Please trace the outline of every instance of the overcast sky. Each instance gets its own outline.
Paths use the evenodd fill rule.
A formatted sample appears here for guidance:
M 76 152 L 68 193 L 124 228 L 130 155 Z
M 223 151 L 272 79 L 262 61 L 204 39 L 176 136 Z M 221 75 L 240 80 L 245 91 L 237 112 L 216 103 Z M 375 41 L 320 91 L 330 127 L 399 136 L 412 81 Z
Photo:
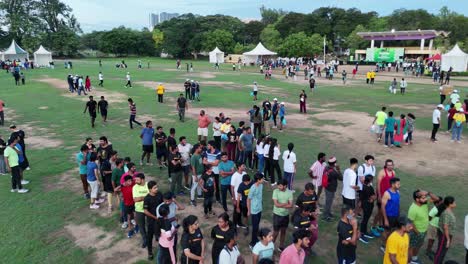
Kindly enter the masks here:
M 389 1 L 363 0 L 354 1 L 350 0 L 332 0 L 324 1 L 302 0 L 289 1 L 281 0 L 271 0 L 267 1 L 253 0 L 171 0 L 167 1 L 161 0 L 141 0 L 137 1 L 119 0 L 61 0 L 70 6 L 85 32 L 89 32 L 93 30 L 101 30 L 110 29 L 122 25 L 136 29 L 140 29 L 149 25 L 149 13 L 165 12 L 182 14 L 191 12 L 192 13 L 201 15 L 222 14 L 235 16 L 241 19 L 260 19 L 260 14 L 259 9 L 263 4 L 267 7 L 291 11 L 308 13 L 317 8 L 325 6 L 347 8 L 355 7 L 365 12 L 372 11 L 376 11 L 381 15 L 389 15 L 393 10 L 401 8 L 412 9 L 422 8 L 427 10 L 432 13 L 437 13 L 442 6 L 446 5 L 450 9 L 468 16 L 468 0 L 393 0 Z

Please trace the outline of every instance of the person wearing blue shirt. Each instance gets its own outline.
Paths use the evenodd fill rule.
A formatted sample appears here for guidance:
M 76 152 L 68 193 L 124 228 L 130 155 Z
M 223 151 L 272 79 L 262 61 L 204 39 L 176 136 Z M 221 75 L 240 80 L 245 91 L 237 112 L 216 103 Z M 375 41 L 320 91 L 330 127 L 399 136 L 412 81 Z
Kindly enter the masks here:
M 89 185 L 87 181 L 87 164 L 89 160 L 90 156 L 91 150 L 90 151 L 85 143 L 81 148 L 79 153 L 77 153 L 76 157 L 76 161 L 78 164 L 79 168 L 79 172 L 82 183 L 84 194 L 83 194 L 86 199 L 90 199 L 89 189 Z
M 150 161 L 150 157 L 151 153 L 153 153 L 154 149 L 153 142 L 152 140 L 155 132 L 154 128 L 152 126 L 152 121 L 147 121 L 145 126 L 142 130 L 140 136 L 142 140 L 142 147 L 143 153 L 140 161 L 140 165 L 143 165 L 143 162 L 146 155 L 147 164 L 149 165 L 153 165 Z
M 215 146 L 216 146 L 216 142 L 214 140 L 210 140 L 207 145 L 207 150 L 203 153 L 202 158 L 203 156 L 203 163 L 206 167 L 208 165 L 212 166 L 212 170 L 214 175 L 215 185 L 215 197 L 217 202 L 220 202 L 220 196 L 219 175 L 219 168 L 218 166 L 220 162 L 221 157 L 220 152 Z
M 254 177 L 254 183 L 251 187 L 248 196 L 247 203 L 248 213 L 251 217 L 252 229 L 252 238 L 250 244 L 253 248 L 258 241 L 258 234 L 262 211 L 262 206 L 263 184 L 263 178 L 264 180 L 263 174 L 258 172 Z
M 232 175 L 235 171 L 235 165 L 233 161 L 229 160 L 228 161 L 228 156 L 226 152 L 221 153 L 221 161 L 218 166 L 220 178 L 221 192 L 221 198 L 223 207 L 225 212 L 227 212 L 228 211 L 226 199 L 227 197 L 227 193 L 229 190 L 232 199 L 234 197 L 231 191 L 231 177 Z
M 279 109 L 280 125 L 280 132 L 283 128 L 283 126 L 285 115 L 285 103 L 283 102 L 281 102 Z
M 387 147 L 389 146 L 388 142 L 389 143 L 391 148 L 394 144 L 394 133 L 396 121 L 393 116 L 393 112 L 391 110 L 389 113 L 388 111 L 388 116 L 385 120 L 384 128 L 385 134 L 385 147 Z
M 91 192 L 90 196 L 91 200 L 90 208 L 93 209 L 97 209 L 99 208 L 99 204 L 103 202 L 105 200 L 101 199 L 98 199 L 99 187 L 100 180 L 99 177 L 98 167 L 95 161 L 96 161 L 97 157 L 97 154 L 93 152 L 94 153 L 91 153 L 89 162 L 87 162 L 87 181 L 89 185 L 91 188 Z

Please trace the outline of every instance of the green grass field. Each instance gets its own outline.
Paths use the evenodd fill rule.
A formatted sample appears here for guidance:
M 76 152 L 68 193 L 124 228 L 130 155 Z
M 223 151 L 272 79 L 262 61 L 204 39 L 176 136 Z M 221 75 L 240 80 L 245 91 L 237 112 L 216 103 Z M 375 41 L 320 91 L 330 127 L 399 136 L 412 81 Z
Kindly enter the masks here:
M 214 71 L 207 62 L 194 61 L 194 74 L 189 75 L 184 71 L 175 71 L 175 62 L 171 60 L 143 59 L 143 66 L 150 60 L 151 69 L 136 70 L 136 59 L 127 59 L 129 69 L 115 69 L 118 59 L 105 59 L 103 69 L 99 68 L 97 60 L 78 60 L 73 62 L 73 70 L 64 70 L 62 62 L 57 62 L 55 70 L 41 69 L 26 72 L 27 86 L 15 86 L 11 75 L 0 72 L 0 99 L 6 103 L 6 122 L 0 133 L 5 138 L 9 137 L 8 125 L 14 123 L 20 128 L 28 127 L 32 136 L 57 142 L 59 147 L 44 147 L 45 142 L 39 142 L 37 146 L 27 150 L 32 170 L 25 172 L 25 178 L 32 182 L 27 186 L 31 192 L 24 195 L 10 193 L 10 176 L 0 176 L 0 206 L 3 212 L 0 218 L 0 232 L 3 241 L 0 251 L 1 263 L 90 263 L 103 262 L 96 258 L 96 247 L 78 245 L 64 227 L 71 224 L 89 224 L 104 231 L 118 234 L 105 248 L 111 248 L 119 243 L 138 244 L 136 237 L 128 240 L 117 224 L 117 213 L 111 217 L 89 210 L 87 201 L 80 196 L 79 179 L 77 173 L 65 173 L 77 167 L 73 158 L 88 135 L 96 140 L 103 135 L 107 136 L 121 157 L 130 156 L 134 162 L 139 160 L 140 152 L 139 129 L 130 130 L 128 126 L 128 111 L 126 97 L 132 97 L 138 107 L 137 120 L 143 123 L 147 117 L 151 117 L 155 126 L 162 125 L 167 133 L 171 126 L 177 129 L 177 137 L 185 135 L 190 143 L 196 142 L 196 122 L 189 110 L 187 123 L 178 123 L 174 99 L 179 93 L 173 90 L 165 94 L 165 105 L 156 103 L 155 91 L 135 83 L 141 81 L 156 81 L 166 83 L 178 83 L 182 92 L 184 78 L 199 80 L 202 85 L 202 101 L 192 105 L 198 108 L 221 108 L 247 111 L 252 104 L 249 85 L 256 80 L 261 86 L 259 99 L 278 97 L 280 101 L 298 104 L 297 99 L 301 89 L 308 91 L 308 87 L 276 77 L 266 82 L 255 68 L 248 68 L 241 72 L 232 72 L 229 63 L 213 78 L 200 78 L 197 73 Z M 317 118 L 314 114 L 363 112 L 372 116 L 382 105 L 396 105 L 390 109 L 397 113 L 411 111 L 418 113 L 417 124 L 417 134 L 427 134 L 431 127 L 431 115 L 433 107 L 438 103 L 438 95 L 430 81 L 426 84 L 409 84 L 408 94 L 404 97 L 391 95 L 385 92 L 388 83 L 378 81 L 374 87 L 368 87 L 363 80 L 354 80 L 352 85 L 345 87 L 319 79 L 318 89 L 314 95 L 309 95 L 309 113 L 303 120 L 315 123 L 313 128 L 301 128 L 287 127 L 283 134 L 273 130 L 273 136 L 277 137 L 284 150 L 288 142 L 293 142 L 298 159 L 298 173 L 295 186 L 297 190 L 301 190 L 308 177 L 307 172 L 319 152 L 336 155 L 344 170 L 349 158 L 354 156 L 362 160 L 367 146 L 354 146 L 358 141 L 335 141 L 328 132 L 317 128 L 323 125 L 334 125 L 346 130 L 348 125 L 356 121 L 351 118 L 345 122 Z M 459 172 L 452 175 L 443 172 L 439 175 L 431 175 L 400 169 L 397 164 L 397 174 L 402 180 L 402 213 L 406 213 L 412 198 L 412 191 L 417 188 L 428 189 L 443 196 L 452 195 L 456 198 L 457 233 L 454 244 L 446 258 L 463 263 L 465 251 L 463 247 L 463 219 L 468 210 L 466 189 L 468 172 L 464 163 L 458 163 L 455 158 L 448 163 L 435 159 L 428 165 L 435 167 L 455 166 Z M 72 96 L 66 96 L 66 74 L 91 75 L 93 86 L 97 87 L 97 75 L 100 70 L 105 74 L 105 88 L 97 90 L 123 100 L 110 103 L 108 123 L 102 126 L 99 115 L 96 128 L 91 130 L 88 114 L 83 115 L 84 102 Z M 336 223 L 319 222 L 319 239 L 315 247 L 318 256 L 311 259 L 310 263 L 336 263 Z M 368 245 L 358 244 L 358 263 L 381 263 L 382 256 L 378 249 L 380 242 L 373 241 Z M 154 166 L 141 169 L 147 174 L 157 179 L 163 191 L 168 190 L 167 173 Z M 263 219 L 271 220 L 271 188 L 265 185 Z M 466 142 L 448 148 L 446 142 L 439 142 L 440 146 L 450 150 L 439 153 L 443 158 L 452 155 L 450 148 L 466 149 Z M 123 88 L 126 71 L 132 72 L 133 89 Z M 38 81 L 47 78 L 55 78 L 63 81 L 62 90 L 49 83 Z M 203 81 L 232 82 L 229 88 L 223 89 L 222 85 L 203 85 Z M 383 147 L 376 155 L 380 157 L 392 158 L 392 152 L 386 153 Z M 140 253 L 130 259 L 145 263 L 146 255 Z M 127 254 L 136 255 L 129 249 L 114 256 L 128 259 Z M 464 96 L 468 91 L 468 81 L 459 89 Z M 410 157 L 417 155 L 404 147 L 405 154 L 397 154 Z M 251 259 L 243 240 L 241 252 Z M 380 169 L 384 159 L 376 159 L 376 166 Z M 335 205 L 341 205 L 341 199 L 337 193 Z M 209 233 L 205 232 L 206 243 L 210 245 Z M 429 264 L 428 259 L 420 253 L 421 260 Z M 376 144 L 371 137 L 367 144 Z M 321 105 L 329 105 L 324 111 Z M 468 136 L 465 128 L 464 137 Z M 207 228 L 211 223 L 204 223 Z M 218 113 L 207 113 L 212 116 Z

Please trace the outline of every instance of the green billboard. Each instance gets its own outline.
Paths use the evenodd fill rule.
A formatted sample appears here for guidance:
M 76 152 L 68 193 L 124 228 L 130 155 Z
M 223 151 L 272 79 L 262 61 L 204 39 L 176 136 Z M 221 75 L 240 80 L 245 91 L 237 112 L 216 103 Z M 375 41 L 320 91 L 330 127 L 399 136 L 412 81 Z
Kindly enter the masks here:
M 366 61 L 375 62 L 393 62 L 398 61 L 403 59 L 404 52 L 404 48 L 368 48 L 366 51 Z

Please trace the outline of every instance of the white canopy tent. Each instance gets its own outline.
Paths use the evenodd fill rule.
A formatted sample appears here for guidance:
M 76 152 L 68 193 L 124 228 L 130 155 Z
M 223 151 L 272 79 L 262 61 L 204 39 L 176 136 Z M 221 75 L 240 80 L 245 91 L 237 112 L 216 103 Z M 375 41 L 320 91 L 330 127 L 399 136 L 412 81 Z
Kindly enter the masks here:
M 40 66 L 49 66 L 49 62 L 53 61 L 52 60 L 52 54 L 51 52 L 47 50 L 41 45 L 38 50 L 34 52 L 34 61 L 35 65 Z
M 11 61 L 15 60 L 24 62 L 26 60 L 24 59 L 29 59 L 29 54 L 16 43 L 13 39 L 12 42 L 10 46 L 5 50 L 1 53 L 1 56 L 2 60 L 11 60 Z
M 245 63 L 256 63 L 259 57 L 264 56 L 270 56 L 277 55 L 277 53 L 275 52 L 273 52 L 265 48 L 261 42 L 254 48 L 254 49 L 248 52 L 243 53 Z
M 467 71 L 468 59 L 468 55 L 459 48 L 458 44 L 456 44 L 452 50 L 451 50 L 447 53 L 442 55 L 441 66 L 442 71 L 448 71 L 452 66 L 452 71 L 457 72 L 462 72 Z
M 220 63 L 218 64 L 224 63 L 224 52 L 222 52 L 217 46 L 213 51 L 209 52 L 209 62 L 212 63 Z

